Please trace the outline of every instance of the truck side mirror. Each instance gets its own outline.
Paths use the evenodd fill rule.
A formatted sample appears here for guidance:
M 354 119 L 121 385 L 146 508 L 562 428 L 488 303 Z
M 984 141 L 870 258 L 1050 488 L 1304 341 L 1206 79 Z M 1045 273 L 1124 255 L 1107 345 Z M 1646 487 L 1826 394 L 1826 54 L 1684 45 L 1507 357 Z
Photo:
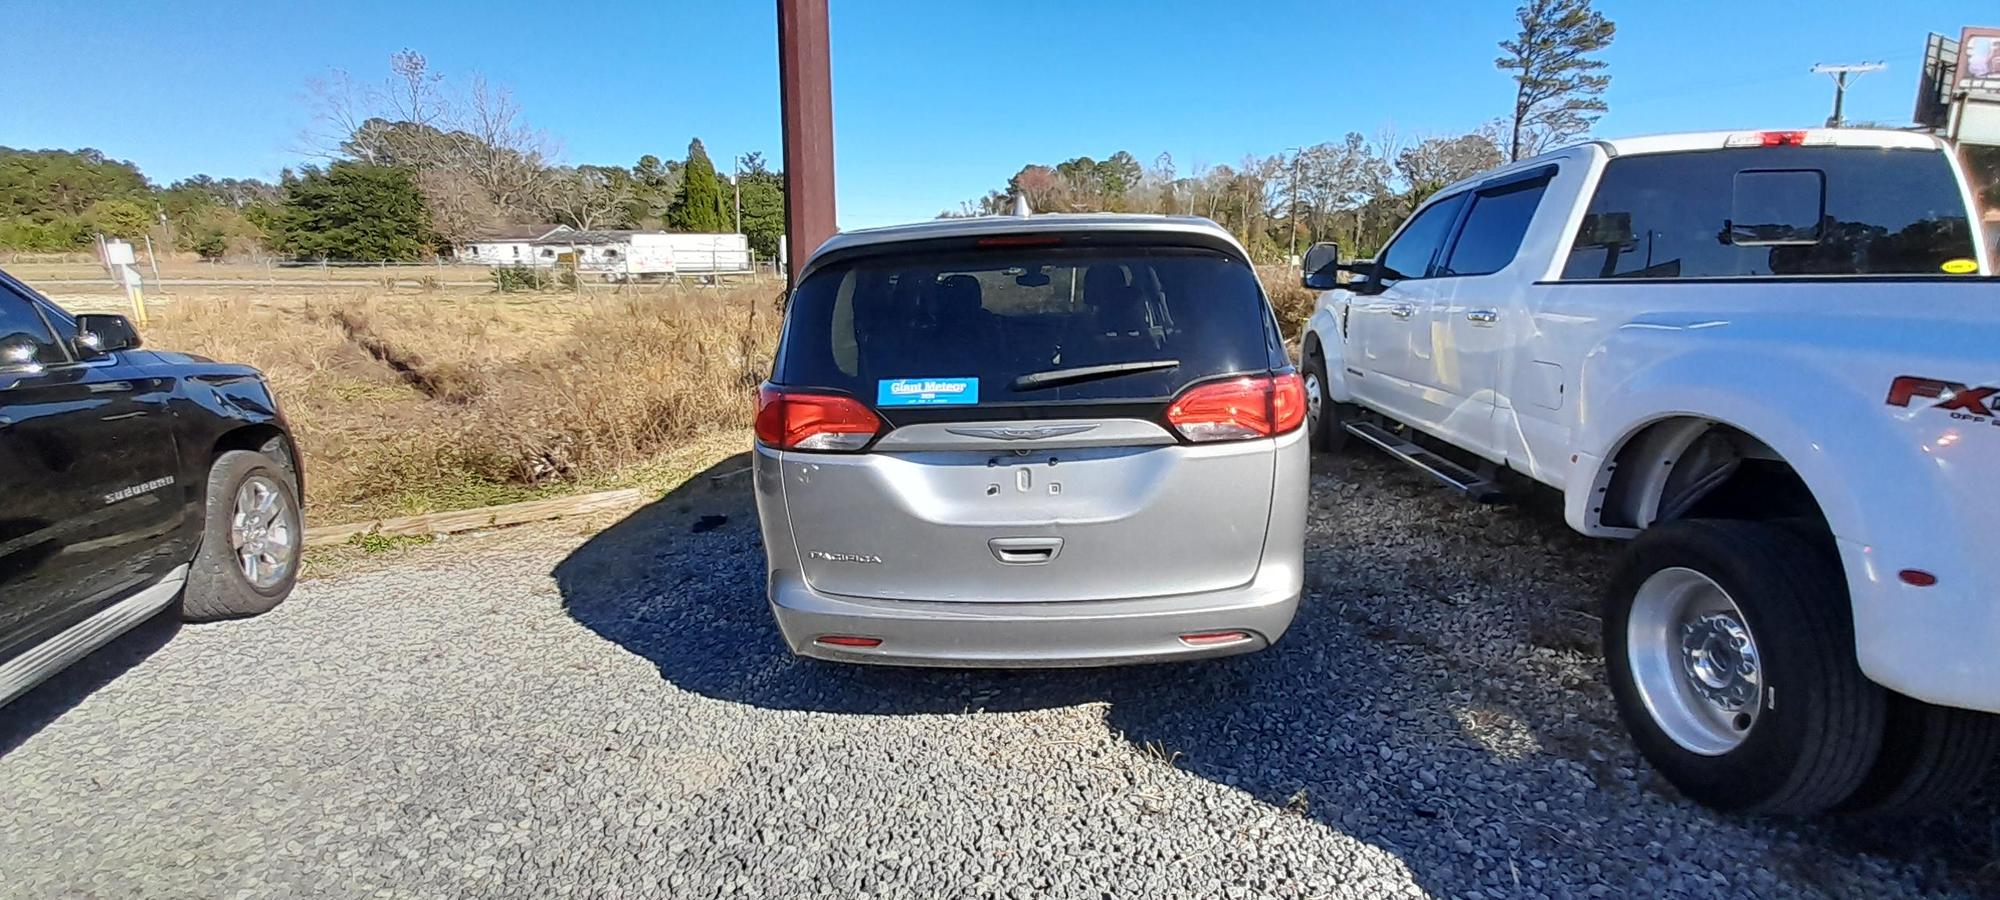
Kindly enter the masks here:
M 76 318 L 78 333 L 75 340 L 81 357 L 90 358 L 122 350 L 139 348 L 142 342 L 136 330 L 127 318 L 121 315 L 99 314 L 80 314 Z
M 1315 290 L 1330 290 L 1338 287 L 1339 261 L 1339 249 L 1336 242 L 1318 242 L 1309 247 L 1302 259 L 1301 283 L 1304 287 Z

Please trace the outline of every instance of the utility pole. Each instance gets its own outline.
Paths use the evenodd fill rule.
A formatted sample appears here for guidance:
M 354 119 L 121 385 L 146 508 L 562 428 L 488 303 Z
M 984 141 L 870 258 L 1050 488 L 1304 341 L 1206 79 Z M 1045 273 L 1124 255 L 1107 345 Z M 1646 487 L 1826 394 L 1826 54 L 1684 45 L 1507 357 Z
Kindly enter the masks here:
M 1836 87 L 1832 114 L 1825 125 L 1830 128 L 1840 128 L 1845 126 L 1844 111 L 1844 93 L 1847 88 L 1850 74 L 1855 75 L 1884 70 L 1887 66 L 1880 61 L 1854 64 L 1819 64 L 1814 66 L 1811 71 L 1817 74 L 1828 74 L 1833 77 Z
M 837 229 L 835 209 L 829 35 L 827 0 L 776 0 L 777 12 L 784 163 L 788 284 L 796 284 L 799 267 Z
M 1297 259 L 1298 217 L 1298 192 L 1302 158 L 1302 148 L 1293 148 L 1289 151 L 1293 154 L 1292 175 L 1290 182 L 1290 210 L 1289 214 L 1291 235 L 1288 261 Z
M 733 170 L 730 178 L 734 196 L 734 211 L 735 233 L 742 234 L 741 213 L 740 170 L 740 156 L 733 163 Z

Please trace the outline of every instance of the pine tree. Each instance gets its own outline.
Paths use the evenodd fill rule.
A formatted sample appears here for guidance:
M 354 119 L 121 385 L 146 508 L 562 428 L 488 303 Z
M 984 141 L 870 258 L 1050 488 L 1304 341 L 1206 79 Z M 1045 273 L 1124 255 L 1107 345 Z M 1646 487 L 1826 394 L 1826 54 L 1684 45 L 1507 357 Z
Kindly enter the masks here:
M 691 142 L 678 193 L 668 211 L 667 224 L 670 230 L 698 233 L 722 233 L 732 231 L 728 200 L 719 188 L 720 180 L 699 138 Z
M 1611 44 L 1616 26 L 1591 7 L 1591 0 L 1528 0 L 1516 10 L 1520 31 L 1514 40 L 1499 43 L 1507 55 L 1496 59 L 1496 67 L 1516 72 L 1517 95 L 1513 111 L 1509 158 L 1515 161 L 1587 133 L 1598 117 L 1609 108 L 1601 97 L 1611 78 L 1597 74 L 1607 63 L 1587 56 Z

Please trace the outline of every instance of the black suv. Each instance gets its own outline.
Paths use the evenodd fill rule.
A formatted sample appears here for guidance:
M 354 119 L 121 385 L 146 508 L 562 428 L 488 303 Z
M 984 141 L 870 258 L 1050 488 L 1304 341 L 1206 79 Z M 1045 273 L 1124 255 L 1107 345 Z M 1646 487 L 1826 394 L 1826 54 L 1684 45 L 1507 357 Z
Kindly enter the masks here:
M 186 619 L 205 620 L 254 615 L 281 603 L 296 580 L 303 533 L 300 509 L 303 486 L 295 445 L 269 389 L 256 369 L 140 347 L 139 337 L 124 316 L 71 315 L 13 278 L 0 272 L 0 705 L 177 600 Z

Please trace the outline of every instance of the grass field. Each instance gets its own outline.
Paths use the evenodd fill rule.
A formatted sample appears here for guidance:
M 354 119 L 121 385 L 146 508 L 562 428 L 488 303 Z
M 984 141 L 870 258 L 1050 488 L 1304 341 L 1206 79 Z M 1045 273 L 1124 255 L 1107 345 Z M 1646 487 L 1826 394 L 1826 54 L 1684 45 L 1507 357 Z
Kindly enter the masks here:
M 630 294 L 521 296 L 447 292 L 414 296 L 364 292 L 338 297 L 181 296 L 154 307 L 144 337 L 150 345 L 255 365 L 266 373 L 297 434 L 309 471 L 308 519 L 330 524 L 485 505 L 573 491 L 674 483 L 683 469 L 712 461 L 700 447 L 747 447 L 754 386 L 763 378 L 773 351 L 778 320 L 771 286 Z

